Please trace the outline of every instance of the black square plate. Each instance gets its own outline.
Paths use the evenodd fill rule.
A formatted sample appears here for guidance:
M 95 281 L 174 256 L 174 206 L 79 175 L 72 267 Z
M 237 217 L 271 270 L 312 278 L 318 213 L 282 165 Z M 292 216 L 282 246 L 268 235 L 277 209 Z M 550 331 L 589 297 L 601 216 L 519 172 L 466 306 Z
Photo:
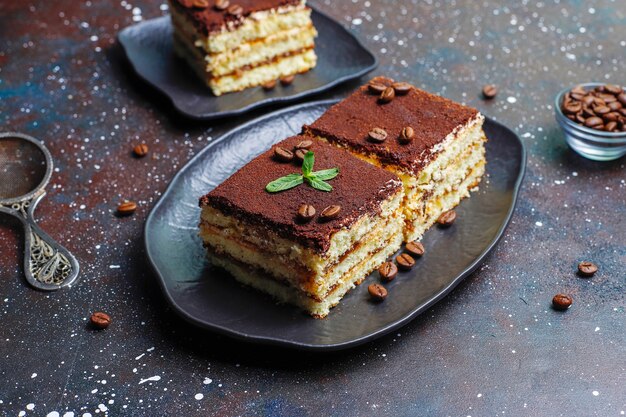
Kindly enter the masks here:
M 479 190 L 457 208 L 458 218 L 452 227 L 445 229 L 434 227 L 426 233 L 423 242 L 427 251 L 412 271 L 400 273 L 387 287 L 390 295 L 383 304 L 375 304 L 368 299 L 367 284 L 378 281 L 377 271 L 344 297 L 324 320 L 314 319 L 296 308 L 286 305 L 278 305 L 268 296 L 240 285 L 225 272 L 210 266 L 198 234 L 199 214 L 198 199 L 223 181 L 249 161 L 282 139 L 300 131 L 302 125 L 318 118 L 335 101 L 323 101 L 299 105 L 267 115 L 241 126 L 211 143 L 180 170 L 148 217 L 144 232 L 146 251 L 168 301 L 175 311 L 191 322 L 203 327 L 252 342 L 281 345 L 310 350 L 335 350 L 357 345 L 381 336 L 407 323 L 443 297 L 476 268 L 497 243 L 511 218 L 524 172 L 526 156 L 523 144 L 511 130 L 490 119 L 485 122 L 487 161 L 487 171 Z
M 133 68 L 140 77 L 169 97 L 176 109 L 184 115 L 197 119 L 214 119 L 242 114 L 253 109 L 272 104 L 289 102 L 327 90 L 343 82 L 360 77 L 376 68 L 377 60 L 373 54 L 365 48 L 353 34 L 331 18 L 313 9 L 312 20 L 319 34 L 315 44 L 315 50 L 318 57 L 317 66 L 307 73 L 298 75 L 291 86 L 278 85 L 274 90 L 266 91 L 259 87 L 247 89 L 241 92 L 225 94 L 217 98 L 184 61 L 176 56 L 173 50 L 172 37 L 173 30 L 169 16 L 153 19 L 125 28 L 118 34 L 118 38 Z

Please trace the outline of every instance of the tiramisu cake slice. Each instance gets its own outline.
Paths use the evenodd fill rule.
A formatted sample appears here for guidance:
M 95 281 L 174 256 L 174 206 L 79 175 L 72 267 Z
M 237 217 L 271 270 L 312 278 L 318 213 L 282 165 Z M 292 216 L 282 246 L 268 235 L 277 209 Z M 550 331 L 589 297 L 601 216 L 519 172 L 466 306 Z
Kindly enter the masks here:
M 177 54 L 186 60 L 217 96 L 229 92 L 240 91 L 246 88 L 262 85 L 286 76 L 308 71 L 316 65 L 316 56 L 314 50 L 314 39 L 317 34 L 311 20 L 311 9 L 307 7 L 304 0 L 169 0 L 174 32 L 174 47 Z
M 404 211 L 406 218 L 405 241 L 420 239 L 423 233 L 437 220 L 440 215 L 456 206 L 480 181 L 485 169 L 485 135 L 482 129 L 484 117 L 476 110 L 418 89 L 406 83 L 395 83 L 389 78 L 377 77 L 344 100 L 333 106 L 311 125 L 303 127 L 306 134 L 329 141 L 333 144 L 347 149 L 360 158 L 394 173 L 402 179 L 405 189 Z
M 249 163 L 212 191 L 200 199 L 201 213 L 200 234 L 212 263 L 230 272 L 238 281 L 272 295 L 279 301 L 296 305 L 318 318 L 326 316 L 345 294 L 399 249 L 402 242 L 404 221 L 401 204 L 404 196 L 402 182 L 393 174 L 369 164 L 324 142 L 302 136 L 295 136 L 281 142 Z

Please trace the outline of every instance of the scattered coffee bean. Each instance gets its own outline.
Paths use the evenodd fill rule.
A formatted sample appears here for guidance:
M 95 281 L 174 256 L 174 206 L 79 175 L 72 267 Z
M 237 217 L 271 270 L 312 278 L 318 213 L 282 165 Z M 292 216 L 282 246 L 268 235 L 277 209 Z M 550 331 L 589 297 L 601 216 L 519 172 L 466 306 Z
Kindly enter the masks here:
M 413 87 L 411 84 L 404 82 L 397 82 L 392 84 L 392 88 L 394 89 L 396 95 L 405 95 L 409 93 Z
M 323 221 L 327 221 L 332 220 L 337 218 L 341 210 L 341 206 L 337 205 L 332 205 L 327 207 L 321 212 L 320 216 L 320 220 Z
M 139 157 L 143 157 L 147 155 L 148 151 L 148 147 L 147 145 L 142 143 L 137 145 L 133 148 L 133 152 L 135 156 Z
M 444 227 L 448 227 L 452 225 L 456 219 L 457 216 L 455 210 L 451 210 L 445 212 L 441 214 L 437 220 L 437 222 L 440 226 Z
M 379 301 L 382 301 L 387 297 L 388 293 L 386 289 L 381 285 L 376 283 L 374 284 L 370 284 L 368 287 L 368 291 L 373 300 Z
M 417 241 L 412 241 L 414 242 L 409 242 L 405 245 L 405 249 L 407 253 L 411 255 L 411 256 L 420 257 L 426 252 L 422 243 Z
M 597 272 L 598 268 L 594 263 L 586 261 L 578 263 L 578 268 L 579 274 L 585 277 L 591 277 Z
M 383 103 L 388 103 L 392 101 L 395 97 L 395 90 L 391 87 L 387 87 L 381 94 L 379 98 L 379 101 Z
M 315 209 L 312 205 L 308 204 L 302 204 L 299 208 L 297 213 L 297 217 L 299 221 L 304 222 L 308 222 L 313 219 L 316 213 Z
M 413 257 L 406 253 L 402 253 L 402 254 L 396 257 L 396 262 L 398 266 L 398 268 L 407 271 L 411 269 L 412 269 L 415 264 L 415 261 Z
M 280 77 L 280 81 L 283 86 L 287 86 L 292 84 L 295 79 L 295 76 L 293 75 L 289 75 L 281 78 Z
M 279 146 L 274 149 L 274 159 L 280 162 L 288 162 L 292 161 L 294 157 L 294 153 L 293 152 L 289 150 Z
M 384 84 L 380 83 L 376 81 L 371 81 L 368 85 L 368 89 L 371 93 L 379 95 L 383 93 L 386 89 L 388 87 Z
M 308 150 L 306 149 L 297 149 L 295 152 L 295 156 L 296 160 L 300 163 L 303 163 L 305 157 L 308 152 Z
M 276 86 L 276 80 L 272 80 L 267 82 L 262 85 L 262 88 L 267 91 L 273 90 Z
M 230 5 L 230 4 L 229 0 L 216 0 L 214 6 L 215 9 L 219 11 L 222 11 L 227 9 Z
M 496 86 L 492 84 L 488 84 L 490 85 L 485 85 L 482 90 L 482 93 L 485 99 L 492 99 L 496 97 L 498 91 Z
M 302 140 L 304 141 L 300 141 L 295 147 L 295 149 L 307 149 L 307 150 L 311 148 L 313 144 L 313 141 L 311 140 Z
M 398 269 L 396 265 L 392 262 L 385 262 L 379 267 L 378 271 L 382 280 L 386 282 L 392 281 L 396 276 L 398 272 Z
M 388 134 L 387 133 L 384 129 L 376 127 L 369 132 L 369 139 L 374 142 L 379 143 L 380 143 L 384 142 L 387 138 Z
M 136 211 L 137 207 L 137 204 L 131 201 L 126 201 L 117 206 L 117 211 L 118 215 L 123 216 L 127 216 L 132 214 Z
M 203 9 L 208 7 L 209 5 L 209 4 L 208 0 L 193 0 L 193 7 Z
M 558 294 L 553 297 L 552 301 L 552 305 L 555 310 L 561 310 L 559 311 L 567 310 L 571 305 L 573 301 L 572 297 L 568 295 L 564 294 Z
M 401 144 L 408 144 L 412 141 L 414 134 L 414 130 L 412 127 L 408 126 L 404 128 L 403 128 L 400 135 L 399 140 Z
M 239 17 L 243 14 L 243 8 L 240 6 L 235 4 L 235 5 L 228 7 L 228 13 L 234 16 Z
M 95 312 L 91 315 L 90 320 L 90 324 L 91 322 L 92 326 L 98 329 L 106 329 L 111 323 L 111 317 L 107 314 L 103 312 Z

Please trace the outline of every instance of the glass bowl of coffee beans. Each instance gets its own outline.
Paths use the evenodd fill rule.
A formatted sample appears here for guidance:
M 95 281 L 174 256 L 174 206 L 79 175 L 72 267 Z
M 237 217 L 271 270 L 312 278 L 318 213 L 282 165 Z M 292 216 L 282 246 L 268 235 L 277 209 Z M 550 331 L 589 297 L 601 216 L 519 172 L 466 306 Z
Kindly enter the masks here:
M 566 141 L 571 148 L 581 155 L 592 160 L 605 161 L 617 159 L 626 154 L 626 92 L 623 87 L 611 84 L 593 83 L 586 83 L 563 91 L 557 95 L 555 104 L 556 120 L 564 131 Z

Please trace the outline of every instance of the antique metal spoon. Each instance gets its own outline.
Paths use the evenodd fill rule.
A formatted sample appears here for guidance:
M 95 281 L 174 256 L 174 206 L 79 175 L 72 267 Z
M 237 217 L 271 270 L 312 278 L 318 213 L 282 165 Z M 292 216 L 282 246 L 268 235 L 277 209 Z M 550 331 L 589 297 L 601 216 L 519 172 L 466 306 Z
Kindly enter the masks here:
M 53 169 L 53 165 L 50 153 L 39 141 L 27 135 L 9 132 L 0 134 L 0 211 L 16 216 L 24 224 L 25 239 L 24 271 L 29 284 L 38 289 L 45 290 L 56 290 L 70 285 L 76 281 L 79 271 L 79 266 L 74 256 L 66 249 L 56 242 L 36 225 L 33 215 L 36 206 L 45 194 L 45 187 L 50 179 Z

